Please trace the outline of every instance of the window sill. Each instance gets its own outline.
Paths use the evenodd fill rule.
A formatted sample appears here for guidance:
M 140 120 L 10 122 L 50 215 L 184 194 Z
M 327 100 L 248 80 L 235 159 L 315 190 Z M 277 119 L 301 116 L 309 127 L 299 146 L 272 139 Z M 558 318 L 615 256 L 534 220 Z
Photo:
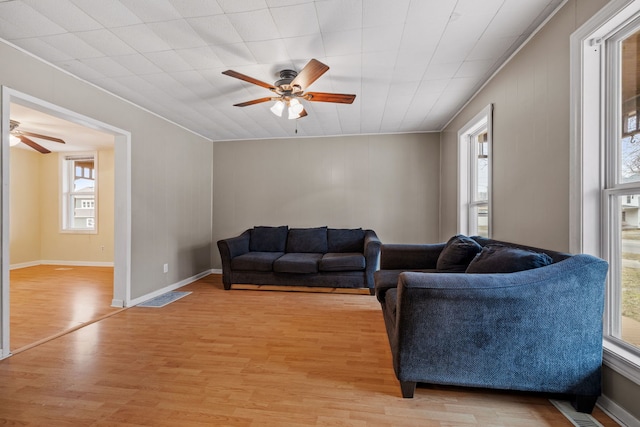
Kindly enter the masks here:
M 97 230 L 60 230 L 60 233 L 63 234 L 98 234 Z
M 605 339 L 603 343 L 604 350 L 603 355 L 603 363 L 628 379 L 639 385 L 640 385 L 640 356 L 626 348 L 612 341 Z

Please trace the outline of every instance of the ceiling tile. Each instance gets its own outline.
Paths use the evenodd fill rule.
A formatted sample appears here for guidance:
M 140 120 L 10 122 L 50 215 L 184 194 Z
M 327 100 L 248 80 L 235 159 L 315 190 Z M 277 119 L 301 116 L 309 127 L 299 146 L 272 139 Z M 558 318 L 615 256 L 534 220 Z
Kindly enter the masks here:
M 50 20 L 54 22 L 70 32 L 94 30 L 103 28 L 103 26 L 90 16 L 68 0 L 45 1 L 39 0 L 25 0 L 24 2 L 45 16 Z
M 62 51 L 52 46 L 39 38 L 29 38 L 27 39 L 21 39 L 14 41 L 15 44 L 25 50 L 33 54 L 50 62 L 67 61 L 74 58 L 68 53 Z
M 362 52 L 374 52 L 397 51 L 400 46 L 403 33 L 403 25 L 389 25 L 385 27 L 368 27 L 363 29 L 362 34 Z
M 312 58 L 320 59 L 326 56 L 326 54 L 323 42 L 321 38 L 314 36 L 300 36 L 302 37 L 288 38 L 283 39 L 287 50 L 291 59 L 295 61 L 307 61 Z
M 195 30 L 184 20 L 174 20 L 176 21 L 151 23 L 147 24 L 152 31 L 173 49 L 180 49 L 193 48 L 207 46 L 207 42 L 201 38 Z
M 223 63 L 227 67 L 243 65 L 254 64 L 255 60 L 251 52 L 248 48 L 246 44 L 242 43 L 215 45 L 211 47 L 214 52 Z
M 109 30 L 103 29 L 98 30 L 76 32 L 75 34 L 82 40 L 89 45 L 92 46 L 98 50 L 103 54 L 109 56 L 117 56 L 121 55 L 132 54 L 136 52 L 133 48 L 119 38 Z
M 109 28 L 139 24 L 143 22 L 134 13 L 117 0 L 70 0 L 77 6 L 94 19 L 99 22 L 104 26 Z
M 387 0 L 366 0 L 363 4 L 363 27 L 378 27 L 387 25 L 402 24 L 406 23 L 410 0 L 394 0 L 391 6 Z
M 253 56 L 258 63 L 285 64 L 290 62 L 289 56 L 287 51 L 286 44 L 280 39 L 263 41 L 249 42 L 246 44 Z
M 149 52 L 144 55 L 147 58 L 161 69 L 167 73 L 179 71 L 185 71 L 193 68 L 173 50 L 167 50 L 169 51 L 153 52 Z
M 169 0 L 118 0 L 123 4 L 144 22 L 155 22 L 173 20 L 183 18 L 180 14 L 173 6 Z
M 19 2 L 5 2 L 0 4 L 0 19 L 2 23 L 2 37 L 8 40 L 57 34 L 66 32 L 65 28 L 57 24 L 38 11 L 23 3 Z
M 320 28 L 323 33 L 328 32 L 335 32 L 360 29 L 362 28 L 362 0 L 327 0 L 315 4 L 316 6 Z
M 313 3 L 316 1 L 314 0 L 266 0 L 268 7 L 273 8 L 287 6 L 291 6 L 308 3 Z
M 295 37 L 314 34 L 319 34 L 320 30 L 315 5 L 311 3 L 305 3 L 299 5 L 274 8 L 271 9 L 271 14 L 282 38 Z
M 170 46 L 156 34 L 153 31 L 150 27 L 144 24 L 143 24 L 124 27 L 114 28 L 111 31 L 123 41 L 140 53 L 171 50 Z
M 205 42 L 210 45 L 219 45 L 224 44 L 239 43 L 243 41 L 241 37 L 232 24 L 227 15 L 217 15 L 215 16 L 207 16 L 187 19 L 187 21 Z
M 210 68 L 217 68 L 225 66 L 222 62 L 210 47 L 201 47 L 197 48 L 176 50 L 176 53 L 194 69 L 198 70 Z
M 160 73 L 162 70 L 152 62 L 144 56 L 140 54 L 135 54 L 131 55 L 127 55 L 112 57 L 112 59 L 120 64 L 136 75 L 144 76 L 144 75 L 156 73 Z
M 252 11 L 264 9 L 268 7 L 265 0 L 217 0 L 218 4 L 220 5 L 224 12 L 228 14 L 242 12 Z
M 214 15 L 223 14 L 224 12 L 217 2 L 210 0 L 169 0 L 177 11 L 185 18 L 192 17 Z
M 322 34 L 325 50 L 327 56 L 333 56 L 352 55 L 359 54 L 362 50 L 362 30 L 346 30 L 348 31 L 328 32 Z
M 41 39 L 55 48 L 68 54 L 74 58 L 80 59 L 84 58 L 99 57 L 104 55 L 101 52 L 90 45 L 72 33 L 66 33 L 64 34 L 45 36 Z
M 82 60 L 81 62 L 94 70 L 107 77 L 113 77 L 130 75 L 133 73 L 111 58 L 107 57 L 100 57 L 98 58 L 87 58 Z
M 255 11 L 231 14 L 227 16 L 237 31 L 245 42 L 254 41 L 271 40 L 279 38 L 280 34 L 268 9 L 263 9 Z

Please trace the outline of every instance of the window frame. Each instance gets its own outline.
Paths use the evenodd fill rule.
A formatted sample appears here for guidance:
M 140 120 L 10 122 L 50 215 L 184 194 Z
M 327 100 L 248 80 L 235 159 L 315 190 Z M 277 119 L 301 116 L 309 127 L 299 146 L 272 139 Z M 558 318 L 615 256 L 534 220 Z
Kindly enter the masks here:
M 640 0 L 612 0 L 581 27 L 571 35 L 570 46 L 571 101 L 570 128 L 571 153 L 570 176 L 570 252 L 575 253 L 588 253 L 608 260 L 619 259 L 619 232 L 612 227 L 620 227 L 620 217 L 619 212 L 612 200 L 621 196 L 639 194 L 638 187 L 640 183 L 617 183 L 618 165 L 617 148 L 608 148 L 617 145 L 606 141 L 616 141 L 617 136 L 612 129 L 620 126 L 617 122 L 620 112 L 615 99 L 608 98 L 609 94 L 617 97 L 616 84 L 609 79 L 603 85 L 603 76 L 607 73 L 615 73 L 617 64 L 606 44 L 606 40 L 640 17 Z M 618 283 L 619 273 L 616 268 L 610 268 L 607 283 L 603 332 L 603 364 L 640 385 L 640 349 L 626 343 L 611 334 L 619 325 L 613 305 L 620 302 L 621 287 L 611 285 Z
M 463 126 L 458 132 L 458 207 L 457 211 L 458 233 L 468 235 L 477 234 L 477 224 L 473 224 L 471 212 L 481 206 L 487 206 L 488 212 L 487 218 L 488 236 L 492 237 L 492 174 L 493 152 L 492 148 L 493 134 L 492 118 L 493 110 L 493 104 L 489 104 Z M 473 137 L 483 132 L 481 131 L 486 128 L 487 133 L 488 179 L 487 200 L 475 200 L 475 193 L 474 188 L 477 184 L 477 175 L 476 164 L 473 160 L 476 153 L 473 142 Z
M 85 152 L 62 152 L 59 154 L 60 170 L 60 195 L 59 199 L 60 211 L 60 233 L 65 234 L 98 234 L 98 227 L 99 223 L 98 219 L 99 203 L 98 199 L 99 175 L 98 151 L 87 151 Z M 74 195 L 82 194 L 67 190 L 75 178 L 75 173 L 74 168 L 70 166 L 70 161 L 93 157 L 94 167 L 94 189 L 93 193 L 94 211 L 94 228 L 70 228 L 71 216 L 75 208 L 73 204 Z

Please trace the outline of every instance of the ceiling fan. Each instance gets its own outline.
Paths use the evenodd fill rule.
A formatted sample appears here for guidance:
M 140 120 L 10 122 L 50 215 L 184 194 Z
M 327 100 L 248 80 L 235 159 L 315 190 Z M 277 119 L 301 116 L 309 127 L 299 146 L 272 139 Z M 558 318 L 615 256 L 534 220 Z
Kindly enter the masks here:
M 18 129 L 20 122 L 14 120 L 10 120 L 10 145 L 15 146 L 21 142 L 35 150 L 43 154 L 46 154 L 52 152 L 50 150 L 35 142 L 31 139 L 29 137 L 37 138 L 60 143 L 65 144 L 65 141 L 61 139 L 45 135 L 19 130 Z
M 271 101 L 275 101 L 274 105 L 269 109 L 278 116 L 282 116 L 285 107 L 288 107 L 288 119 L 294 119 L 304 117 L 308 115 L 300 101 L 301 99 L 313 102 L 324 102 L 352 104 L 357 95 L 319 92 L 306 92 L 304 91 L 330 68 L 316 59 L 311 59 L 300 72 L 288 69 L 280 71 L 280 78 L 273 85 L 232 70 L 222 71 L 223 74 L 269 89 L 274 92 L 274 96 L 261 98 L 233 105 L 239 107 L 243 107 Z

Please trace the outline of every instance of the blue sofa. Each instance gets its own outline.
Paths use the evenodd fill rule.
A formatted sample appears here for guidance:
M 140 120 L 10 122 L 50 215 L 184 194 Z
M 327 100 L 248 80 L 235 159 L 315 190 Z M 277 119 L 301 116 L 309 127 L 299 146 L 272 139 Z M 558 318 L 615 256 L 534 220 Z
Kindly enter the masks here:
M 366 288 L 374 294 L 374 274 L 378 265 L 381 243 L 374 230 L 352 229 L 341 229 L 325 227 L 299 228 L 259 226 L 245 231 L 238 236 L 217 241 L 221 257 L 224 288 L 228 290 L 234 284 L 283 285 L 347 288 Z
M 446 243 L 417 245 L 381 245 L 380 271 L 375 274 L 376 296 L 380 302 L 391 348 L 395 373 L 400 383 L 403 397 L 412 398 L 417 383 L 421 383 L 540 392 L 567 396 L 578 411 L 591 413 L 601 390 L 602 333 L 605 281 L 609 264 L 598 258 L 586 254 L 572 255 L 478 237 L 455 236 Z M 457 240 L 464 243 L 452 252 L 451 242 Z

